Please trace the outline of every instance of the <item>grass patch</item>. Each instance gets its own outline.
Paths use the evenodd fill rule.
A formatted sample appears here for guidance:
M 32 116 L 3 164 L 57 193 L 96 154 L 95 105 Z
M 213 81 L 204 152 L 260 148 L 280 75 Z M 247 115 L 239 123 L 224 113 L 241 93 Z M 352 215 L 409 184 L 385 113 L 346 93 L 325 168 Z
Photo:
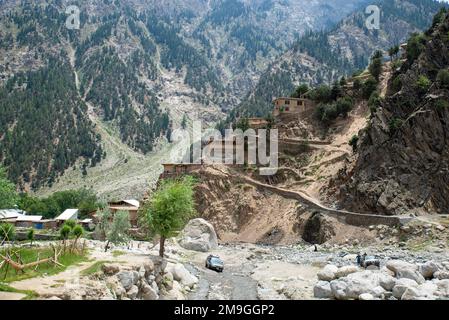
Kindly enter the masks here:
M 78 264 L 87 260 L 86 254 L 82 255 L 67 252 L 59 257 L 58 262 L 64 266 L 58 266 L 51 263 L 45 263 L 38 266 L 35 271 L 36 266 L 25 270 L 25 273 L 16 273 L 10 266 L 9 268 L 4 264 L 0 269 L 0 281 L 7 283 L 31 278 L 41 276 L 50 276 L 62 272 L 72 265 Z M 43 259 L 54 256 L 51 248 L 22 248 L 20 251 L 21 258 L 24 264 L 36 261 L 38 258 Z M 4 250 L 0 252 L 0 253 L 4 255 Z
M 112 252 L 112 256 L 114 257 L 118 257 L 126 254 L 126 252 L 120 251 L 118 250 L 116 250 Z
M 109 263 L 111 262 L 109 261 L 97 261 L 89 267 L 81 271 L 80 274 L 82 276 L 89 276 L 99 272 L 102 268 L 104 264 Z
M 35 292 L 31 290 L 19 290 L 9 286 L 3 283 L 0 283 L 0 291 L 5 292 L 19 293 L 27 295 L 21 300 L 29 300 L 34 299 L 38 297 L 38 294 Z

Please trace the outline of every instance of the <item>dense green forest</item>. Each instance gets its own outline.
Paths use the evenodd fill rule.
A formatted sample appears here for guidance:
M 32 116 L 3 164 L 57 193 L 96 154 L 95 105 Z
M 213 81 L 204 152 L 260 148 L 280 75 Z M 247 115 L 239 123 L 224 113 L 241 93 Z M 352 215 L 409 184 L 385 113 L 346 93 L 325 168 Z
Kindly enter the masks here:
M 95 166 L 102 159 L 102 149 L 100 143 L 100 137 L 95 134 L 92 126 L 87 117 L 87 107 L 79 98 L 76 91 L 73 74 L 68 65 L 55 58 L 49 58 L 48 66 L 36 71 L 17 74 L 7 82 L 5 86 L 0 89 L 0 99 L 1 103 L 0 114 L 1 150 L 0 159 L 8 169 L 9 176 L 14 182 L 30 183 L 33 189 L 47 183 L 51 185 L 59 175 L 75 163 L 81 157 L 86 159 L 85 165 Z

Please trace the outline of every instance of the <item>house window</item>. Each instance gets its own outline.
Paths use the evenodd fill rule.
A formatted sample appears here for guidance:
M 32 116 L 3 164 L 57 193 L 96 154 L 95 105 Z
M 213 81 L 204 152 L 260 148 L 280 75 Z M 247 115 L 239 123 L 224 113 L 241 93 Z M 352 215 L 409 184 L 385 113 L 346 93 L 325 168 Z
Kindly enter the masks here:
M 285 111 L 288 112 L 289 111 L 289 107 L 286 107 Z
M 290 105 L 290 101 L 288 100 L 286 100 L 285 103 L 286 105 Z

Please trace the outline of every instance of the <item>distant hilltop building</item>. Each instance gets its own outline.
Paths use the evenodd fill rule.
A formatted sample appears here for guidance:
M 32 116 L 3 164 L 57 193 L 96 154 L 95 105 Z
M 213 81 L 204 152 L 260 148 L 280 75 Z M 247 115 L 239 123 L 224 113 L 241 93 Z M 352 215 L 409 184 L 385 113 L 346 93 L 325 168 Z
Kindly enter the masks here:
M 273 116 L 278 117 L 284 114 L 298 114 L 307 112 L 315 107 L 315 105 L 313 101 L 309 99 L 301 98 L 294 98 L 283 97 L 275 99 L 273 102 L 274 104 Z

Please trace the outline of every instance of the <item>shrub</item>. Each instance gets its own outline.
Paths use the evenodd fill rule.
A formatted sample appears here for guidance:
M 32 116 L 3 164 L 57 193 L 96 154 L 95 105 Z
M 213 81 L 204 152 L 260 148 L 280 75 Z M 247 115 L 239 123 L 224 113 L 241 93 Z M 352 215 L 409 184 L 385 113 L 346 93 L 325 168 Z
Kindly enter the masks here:
M 360 90 L 362 86 L 362 84 L 360 80 L 361 79 L 355 79 L 353 83 L 353 89 L 356 91 Z
M 297 87 L 297 88 L 292 96 L 294 98 L 299 98 L 303 95 L 309 91 L 309 88 L 307 84 L 301 84 L 301 85 Z
M 363 85 L 362 90 L 363 97 L 366 99 L 370 99 L 369 98 L 373 92 L 377 89 L 377 84 L 378 84 L 377 80 L 373 77 L 371 75 L 371 77 L 367 79 Z
M 9 223 L 0 223 L 0 243 L 2 243 L 5 241 L 11 241 L 15 239 L 15 226 Z
M 330 87 L 326 85 L 322 85 L 308 93 L 308 97 L 313 100 L 320 103 L 326 103 L 332 101 L 332 91 Z
M 403 122 L 403 120 L 398 118 L 394 118 L 390 120 L 389 125 L 390 133 L 393 133 L 397 131 L 401 126 Z
M 356 152 L 357 150 L 357 146 L 359 139 L 358 135 L 353 135 L 349 142 L 349 145 L 353 148 L 353 152 Z
M 35 236 L 35 232 L 33 228 L 32 228 L 28 231 L 27 236 L 27 238 L 30 242 L 32 246 L 32 244 L 33 243 Z
M 70 234 L 72 229 L 67 225 L 65 223 L 60 230 L 60 238 L 63 240 L 67 240 Z
M 408 41 L 407 46 L 407 58 L 409 62 L 409 63 L 413 63 L 419 56 L 423 51 L 425 47 L 426 39 L 424 35 L 416 33 L 412 35 Z
M 440 85 L 444 87 L 448 87 L 449 85 L 449 71 L 445 69 L 443 69 L 439 71 L 437 76 L 437 80 Z
M 431 86 L 431 82 L 426 76 L 422 75 L 417 79 L 416 85 L 421 93 L 425 93 L 430 87 Z
M 74 220 L 67 220 L 64 224 L 64 225 L 69 227 L 71 231 L 73 229 L 74 229 L 77 224 L 78 223 Z
M 345 118 L 351 109 L 352 110 L 354 104 L 351 98 L 347 97 L 342 98 L 338 99 L 336 103 L 337 113 L 343 115 Z
M 380 106 L 382 101 L 382 99 L 377 91 L 376 91 L 372 93 L 368 101 L 368 105 L 370 109 L 371 115 L 373 115 Z
M 371 63 L 369 67 L 369 71 L 373 77 L 377 80 L 379 80 L 382 70 L 382 62 L 381 58 L 374 58 Z
M 399 92 L 402 88 L 402 81 L 399 75 L 393 79 L 391 89 L 392 87 L 393 92 L 395 93 Z
M 448 108 L 449 108 L 449 101 L 442 99 L 440 99 L 436 101 L 435 105 L 437 109 L 442 110 Z

